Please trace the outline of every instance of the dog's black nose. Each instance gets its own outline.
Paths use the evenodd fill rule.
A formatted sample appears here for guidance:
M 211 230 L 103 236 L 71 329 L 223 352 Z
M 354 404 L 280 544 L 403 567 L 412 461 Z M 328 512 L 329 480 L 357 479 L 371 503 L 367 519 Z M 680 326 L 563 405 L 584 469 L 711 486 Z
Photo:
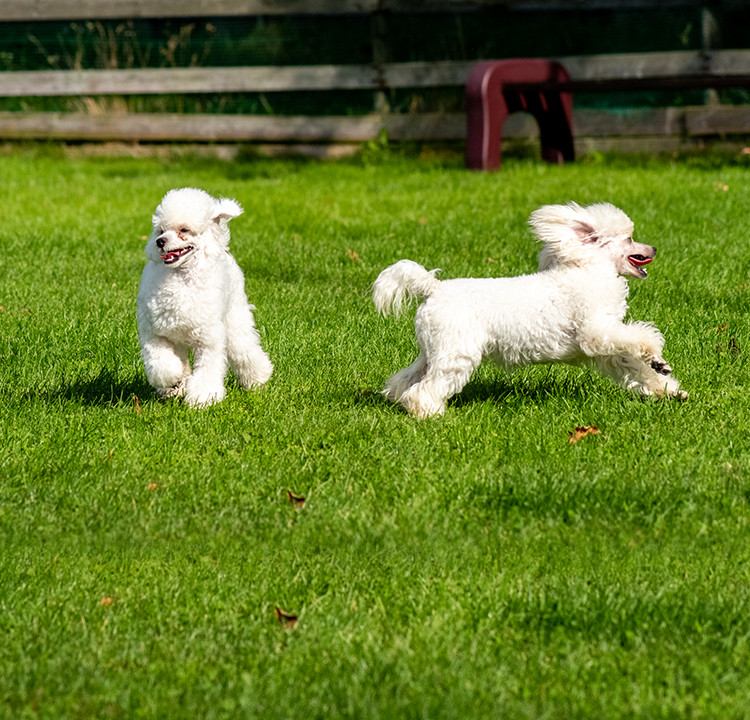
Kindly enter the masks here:
M 163 249 L 163 248 L 166 243 L 166 241 L 164 237 L 158 237 L 155 242 L 157 246 L 159 249 Z

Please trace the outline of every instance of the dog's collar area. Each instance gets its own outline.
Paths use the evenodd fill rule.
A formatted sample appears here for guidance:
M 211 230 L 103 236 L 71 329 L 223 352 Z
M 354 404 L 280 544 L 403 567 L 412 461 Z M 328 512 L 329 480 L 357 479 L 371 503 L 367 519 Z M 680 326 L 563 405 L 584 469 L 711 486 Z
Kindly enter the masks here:
M 190 245 L 186 246 L 160 255 L 165 264 L 172 264 L 194 250 L 194 246 Z

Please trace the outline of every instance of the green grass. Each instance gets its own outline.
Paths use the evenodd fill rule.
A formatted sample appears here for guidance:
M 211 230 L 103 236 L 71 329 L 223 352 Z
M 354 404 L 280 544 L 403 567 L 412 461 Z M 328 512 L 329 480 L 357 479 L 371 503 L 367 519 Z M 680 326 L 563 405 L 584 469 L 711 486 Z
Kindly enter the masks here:
M 678 160 L 601 158 L 560 168 L 510 159 L 500 174 L 469 173 L 458 162 L 373 155 L 340 164 L 258 160 L 73 159 L 31 148 L 0 156 L 0 713 L 9 718 L 265 717 L 741 718 L 750 715 L 750 496 L 748 170 L 739 159 Z M 589 371 L 564 367 L 528 368 L 509 376 L 486 364 L 440 419 L 417 421 L 379 398 L 384 380 L 416 356 L 411 317 L 380 319 L 369 298 L 369 286 L 382 268 L 403 256 L 443 270 L 442 277 L 518 274 L 534 270 L 537 249 L 525 222 L 540 203 L 613 201 L 636 222 L 636 238 L 660 248 L 646 282 L 631 281 L 631 318 L 653 320 L 667 337 L 665 355 L 691 397 L 685 403 L 636 399 Z M 155 400 L 140 363 L 134 308 L 151 213 L 166 190 L 185 184 L 239 199 L 247 213 L 233 222 L 233 252 L 246 273 L 248 293 L 276 373 L 266 387 L 251 395 L 231 383 L 226 401 L 202 412 Z M 567 431 L 593 423 L 602 433 L 570 445 Z M 299 617 L 289 630 L 274 617 L 275 606 Z M 288 503 L 287 489 L 307 498 L 302 510 Z

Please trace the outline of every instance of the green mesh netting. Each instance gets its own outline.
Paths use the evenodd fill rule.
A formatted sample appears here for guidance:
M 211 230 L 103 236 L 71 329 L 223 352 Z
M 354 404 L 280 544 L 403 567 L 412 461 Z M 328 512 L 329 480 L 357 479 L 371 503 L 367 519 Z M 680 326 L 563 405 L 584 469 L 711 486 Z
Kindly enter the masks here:
M 288 16 L 56 22 L 17 22 L 0 24 L 0 70 L 121 68 L 368 63 L 373 61 L 373 24 L 369 15 L 342 16 Z M 516 11 L 503 6 L 459 13 L 385 14 L 378 28 L 388 61 L 472 60 L 528 56 L 547 57 L 617 52 L 639 52 L 700 49 L 705 41 L 701 7 L 640 10 Z M 373 110 L 373 92 L 339 91 L 222 95 L 109 98 L 98 99 L 102 107 L 119 103 L 134 111 L 154 111 L 303 114 L 357 114 Z M 703 103 L 704 92 L 673 92 L 576 94 L 577 107 L 636 107 Z M 394 91 L 386 94 L 393 112 L 463 109 L 462 88 Z M 750 42 L 747 32 L 750 9 L 741 6 L 712 10 L 715 29 L 710 40 L 716 47 L 745 48 Z M 81 110 L 80 98 L 0 98 L 0 109 Z M 723 91 L 724 102 L 748 102 L 750 95 L 746 90 Z

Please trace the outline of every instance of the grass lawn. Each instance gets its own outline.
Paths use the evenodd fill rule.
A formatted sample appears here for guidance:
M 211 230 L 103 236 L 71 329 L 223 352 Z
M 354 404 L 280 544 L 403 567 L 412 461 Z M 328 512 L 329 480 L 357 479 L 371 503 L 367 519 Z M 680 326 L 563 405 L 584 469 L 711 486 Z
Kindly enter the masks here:
M 467 173 L 459 161 L 380 156 L 332 164 L 262 160 L 73 159 L 28 147 L 0 156 L 0 690 L 0 713 L 9 718 L 220 717 L 305 718 L 741 718 L 750 716 L 750 322 L 748 159 L 598 159 L 563 167 L 509 159 L 500 174 Z M 377 317 L 368 290 L 381 268 L 404 256 L 442 270 L 442 278 L 533 272 L 538 250 L 525 223 L 541 203 L 612 201 L 632 216 L 638 239 L 660 249 L 646 281 L 631 280 L 630 318 L 654 321 L 667 338 L 664 354 L 691 397 L 685 403 L 638 399 L 587 370 L 559 366 L 524 369 L 511 376 L 486 363 L 442 418 L 416 421 L 377 394 L 386 378 L 416 357 L 411 310 L 397 319 Z M 247 212 L 232 223 L 234 255 L 246 273 L 248 294 L 276 372 L 265 389 L 248 394 L 232 382 L 225 402 L 201 412 L 153 397 L 140 362 L 134 309 L 151 214 L 166 190 L 187 184 L 237 199 Z M 602 431 L 571 445 L 568 432 L 592 424 Z M 301 508 L 288 501 L 287 490 L 306 498 Z M 278 621 L 275 607 L 298 619 Z

